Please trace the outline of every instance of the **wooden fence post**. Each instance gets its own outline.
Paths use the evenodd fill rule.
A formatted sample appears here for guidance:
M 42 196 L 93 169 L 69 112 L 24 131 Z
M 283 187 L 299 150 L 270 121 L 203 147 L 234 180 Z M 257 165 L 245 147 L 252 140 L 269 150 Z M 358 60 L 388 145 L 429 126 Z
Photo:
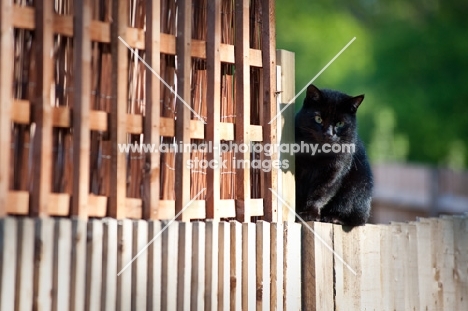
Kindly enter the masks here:
M 270 249 L 270 223 L 261 221 L 256 224 L 256 258 L 257 262 L 256 265 L 256 310 L 271 310 L 270 303 L 271 290 L 270 286 L 271 282 L 270 275 L 271 268 L 270 261 L 271 256 Z
M 11 167 L 10 160 L 11 130 L 11 107 L 13 99 L 13 76 L 14 44 L 12 24 L 12 1 L 1 1 L 0 6 L 0 65 L 2 69 L 0 75 L 0 144 L 5 149 L 0 154 L 0 217 L 6 216 L 7 211 L 7 207 L 9 187 L 9 176 Z
M 235 135 L 237 144 L 244 144 L 249 145 L 251 141 L 249 136 L 250 122 L 250 66 L 249 62 L 250 48 L 249 30 L 250 24 L 249 8 L 250 0 L 236 0 L 235 23 L 236 33 L 235 44 L 235 62 L 236 66 L 235 79 L 235 94 L 236 114 Z M 251 198 L 250 183 L 250 169 L 248 163 L 250 163 L 250 152 L 237 152 L 235 155 L 236 161 L 244 163 L 245 167 L 240 167 L 240 165 L 236 165 L 236 196 L 235 200 L 236 212 L 237 221 L 246 222 L 250 221 L 250 202 Z
M 128 24 L 128 2 L 117 0 L 112 0 L 112 8 L 111 39 L 112 63 L 112 103 L 109 129 L 111 138 L 111 158 L 109 211 L 108 215 L 114 218 L 121 219 L 126 217 L 126 182 L 127 178 L 126 169 L 126 154 L 119 151 L 118 144 L 123 144 L 127 143 L 126 131 L 128 91 L 127 81 L 128 71 L 128 48 L 119 40 L 119 36 L 125 40 Z
M 160 192 L 160 156 L 159 152 L 150 152 L 145 155 L 145 168 L 143 180 L 143 192 L 142 197 L 143 211 L 142 215 L 144 219 L 158 219 Z M 159 80 L 150 70 L 146 70 L 146 101 L 144 123 L 144 144 L 152 144 L 159 149 L 160 127 L 160 101 L 161 93 Z M 160 7 L 161 5 L 159 0 L 146 0 L 146 32 L 145 36 L 146 62 L 156 73 L 160 74 L 160 30 Z
M 300 310 L 301 306 L 301 265 L 297 263 L 301 261 L 301 249 L 302 245 L 301 236 L 301 225 L 298 223 L 285 223 L 284 228 L 284 310 Z
M 190 144 L 190 118 L 191 112 L 186 104 L 190 105 L 191 99 L 191 85 L 190 81 L 191 69 L 191 36 L 192 6 L 191 1 L 187 0 L 178 1 L 177 22 L 176 50 L 177 60 L 177 91 L 179 95 L 185 101 L 185 105 L 178 97 L 176 103 L 177 118 L 175 124 L 175 140 L 177 144 Z M 180 150 L 176 153 L 175 168 L 176 175 L 175 178 L 175 212 L 176 214 L 182 210 L 190 200 L 190 170 L 187 166 L 188 160 L 190 160 L 190 154 Z M 178 219 L 184 221 L 189 220 L 188 213 L 184 212 Z
M 0 219 L 0 278 L 0 310 L 14 310 L 15 306 L 15 285 L 16 277 L 15 275 L 16 269 L 21 269 L 21 266 L 17 267 L 16 251 L 21 242 L 17 240 L 17 220 L 13 218 Z
M 221 1 L 207 1 L 207 39 L 206 43 L 207 67 L 207 112 L 206 139 L 211 142 L 216 148 L 206 154 L 206 159 L 209 163 L 214 160 L 220 163 L 221 159 L 219 146 L 220 140 L 221 88 L 221 68 L 220 55 L 221 35 Z M 218 210 L 220 208 L 220 166 L 218 165 L 213 168 L 208 168 L 206 178 L 207 189 L 206 196 L 206 217 L 216 220 L 220 218 Z
M 243 282 L 243 278 L 242 255 L 243 251 L 242 234 L 243 236 L 242 224 L 236 221 L 231 221 L 230 224 L 230 292 L 230 310 L 243 310 L 243 299 L 242 294 Z
M 333 264 L 334 256 L 331 250 L 326 247 L 325 243 L 333 248 L 333 225 L 319 222 L 308 222 L 307 225 L 302 225 L 302 310 L 334 310 L 334 287 Z
M 35 13 L 36 30 L 35 28 L 36 39 L 38 43 L 37 58 L 36 64 L 38 73 L 34 111 L 36 126 L 34 136 L 33 156 L 35 160 L 33 166 L 33 184 L 31 204 L 31 216 L 44 216 L 48 214 L 48 208 L 51 189 L 52 167 L 52 117 L 51 90 L 53 83 L 53 59 L 51 56 L 53 49 L 53 1 L 43 0 L 36 3 Z
M 277 143 L 277 120 L 272 120 L 277 115 L 276 88 L 276 59 L 275 6 L 275 1 L 267 0 L 261 0 L 262 10 L 262 31 L 261 35 L 262 41 L 263 88 L 263 100 L 260 104 L 261 125 L 263 126 L 263 144 L 268 144 L 272 145 Z M 271 188 L 277 192 L 278 173 L 277 169 L 272 168 L 270 172 L 262 172 L 264 176 L 262 193 L 264 212 L 264 220 L 271 222 L 278 222 L 278 206 L 277 199 L 269 188 Z M 275 161 L 279 159 L 275 152 L 269 157 L 265 156 L 260 158 L 263 160 Z
M 192 249 L 192 241 L 193 231 L 191 222 L 187 222 L 183 223 L 179 223 L 179 234 L 178 251 L 177 282 L 177 310 L 186 310 L 191 308 L 191 298 L 193 293 L 191 291 L 192 257 L 193 250 Z M 169 245 L 169 247 L 173 247 L 173 245 Z
M 279 92 L 278 96 L 280 97 L 279 106 L 280 110 L 284 108 L 295 96 L 295 54 L 285 50 L 276 50 L 277 65 L 281 66 L 281 75 Z M 286 161 L 289 166 L 287 169 L 281 169 L 279 175 L 280 183 L 278 191 L 279 194 L 289 207 L 295 210 L 295 192 L 291 189 L 295 189 L 295 156 L 285 152 L 281 152 L 279 159 L 281 162 Z M 279 141 L 280 144 L 288 144 L 290 148 L 295 143 L 294 128 L 294 124 L 295 106 L 293 101 L 281 114 L 278 118 L 280 125 L 278 129 Z M 278 208 L 282 210 L 282 220 L 280 219 L 277 221 L 295 221 L 295 215 L 289 208 L 282 203 L 278 201 Z
M 73 54 L 74 62 L 73 66 L 74 72 L 73 136 L 73 187 L 72 202 L 70 211 L 70 215 L 76 215 L 82 218 L 88 218 L 88 205 L 90 170 L 90 124 L 89 120 L 90 114 L 91 84 L 91 44 L 89 28 L 91 21 L 91 0 L 84 1 L 74 1 L 74 12 L 76 12 L 74 18 L 74 56 Z

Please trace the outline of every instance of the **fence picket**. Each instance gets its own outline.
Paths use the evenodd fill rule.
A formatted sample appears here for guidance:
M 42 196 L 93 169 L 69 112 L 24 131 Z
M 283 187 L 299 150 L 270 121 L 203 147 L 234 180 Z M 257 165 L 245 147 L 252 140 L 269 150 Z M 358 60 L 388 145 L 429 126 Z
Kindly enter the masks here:
M 117 264 L 118 246 L 119 242 L 116 238 L 118 235 L 118 223 L 116 219 L 106 218 L 103 221 L 103 250 L 102 256 L 104 265 L 103 269 L 102 286 L 102 299 L 101 310 L 108 310 L 106 311 L 116 310 L 117 294 L 117 272 Z
M 148 255 L 147 251 L 144 251 L 136 258 L 133 264 L 132 283 L 132 310 L 147 310 L 147 285 Z M 136 256 L 143 248 L 145 248 L 148 242 L 148 225 L 146 221 L 140 220 L 135 220 L 133 223 L 133 247 L 132 258 Z
M 243 223 L 242 226 L 242 295 L 242 310 L 255 310 L 256 306 L 256 288 L 255 284 L 256 280 L 256 267 L 255 244 L 255 224 L 251 223 Z
M 132 279 L 132 274 L 134 269 L 133 265 L 128 266 L 125 270 L 121 271 L 132 259 L 132 221 L 128 219 L 119 220 L 118 229 L 118 246 L 117 265 L 119 273 L 122 272 L 117 278 L 117 303 L 116 305 L 118 310 L 131 310 Z
M 231 247 L 230 232 L 230 224 L 225 222 L 219 222 L 219 236 L 218 261 L 219 265 L 218 272 L 218 296 L 217 302 L 218 306 L 218 310 L 222 310 L 227 311 L 230 307 L 230 251 Z
M 284 225 L 284 273 L 284 310 L 300 310 L 301 306 L 301 284 L 300 280 L 301 270 L 301 265 L 297 263 L 301 262 L 301 225 L 297 223 L 287 222 Z
M 148 237 L 149 241 L 152 241 L 148 248 L 148 287 L 147 306 L 148 310 L 152 310 L 157 311 L 161 310 L 161 284 L 162 280 L 161 276 L 162 244 L 162 236 L 155 237 L 160 233 L 161 229 L 161 221 L 150 221 L 149 224 Z
M 201 301 L 204 302 L 204 310 L 218 310 L 218 277 L 220 273 L 219 271 L 220 265 L 218 252 L 220 252 L 219 241 L 220 243 L 219 229 L 220 223 L 216 221 L 206 221 L 206 239 L 203 241 L 199 241 L 199 254 L 204 253 L 205 262 L 199 258 L 199 260 L 202 264 L 199 273 L 205 271 L 205 282 L 204 287 L 199 288 L 199 292 L 201 297 Z M 200 293 L 200 289 L 204 289 L 204 291 Z M 203 309 L 201 303 L 199 309 Z
M 102 275 L 103 263 L 102 253 L 103 231 L 103 225 L 101 221 L 97 220 L 90 220 L 87 225 L 87 234 L 88 238 L 87 240 L 86 263 L 86 295 L 85 310 L 98 310 L 101 306 Z
M 50 218 L 40 218 L 36 220 L 35 235 L 36 243 L 35 254 L 35 274 L 34 278 L 35 282 L 34 287 L 35 294 L 34 307 L 40 310 L 51 310 L 53 303 L 51 294 L 53 289 L 52 283 L 53 273 L 53 252 L 54 230 L 54 220 Z
M 177 306 L 177 281 L 179 276 L 178 273 L 178 261 L 179 223 L 174 222 L 162 232 L 162 238 L 162 273 L 161 280 L 162 278 L 161 287 L 161 310 L 176 310 Z
M 177 283 L 177 310 L 186 310 L 190 308 L 191 287 L 191 281 L 192 265 L 191 261 L 192 251 L 192 223 L 183 222 L 179 224 L 179 240 L 178 244 Z
M 72 219 L 72 253 L 71 276 L 71 309 L 78 310 L 85 310 L 86 282 L 86 249 L 87 227 L 87 222 L 79 219 Z
M 72 245 L 72 222 L 68 219 L 56 219 L 55 222 L 54 261 L 54 288 L 56 288 L 55 295 L 55 302 L 53 306 L 53 310 L 70 310 L 70 285 Z
M 419 310 L 420 308 L 419 296 L 420 296 L 419 290 L 418 273 L 418 262 L 417 233 L 416 226 L 412 224 L 401 224 L 402 232 L 403 233 L 408 245 L 405 262 L 405 278 L 406 276 L 405 292 L 406 310 Z
M 382 307 L 381 295 L 380 297 L 381 288 L 380 243 L 380 228 L 375 225 L 365 225 L 367 226 L 358 227 L 352 230 L 359 230 L 359 250 L 361 270 L 361 287 L 360 289 L 361 310 L 378 310 Z M 371 282 L 367 281 L 369 280 L 374 280 Z
M 303 225 L 302 234 L 302 277 L 303 287 L 302 306 L 304 310 L 334 310 L 333 260 L 333 253 L 323 244 L 325 243 L 333 248 L 333 225 L 324 223 L 314 222 L 308 222 L 307 225 Z M 316 238 L 316 234 L 320 239 Z
M 15 283 L 16 279 L 15 274 L 17 261 L 16 259 L 17 245 L 20 243 L 17 240 L 17 220 L 9 217 L 4 219 L 0 219 L 0 297 L 0 310 L 14 310 L 15 306 Z
M 394 295 L 394 282 L 392 246 L 393 235 L 391 226 L 385 225 L 380 227 L 380 259 L 381 271 L 380 275 L 381 279 L 381 292 L 382 310 L 385 311 L 395 310 L 394 303 L 395 300 Z
M 284 276 L 283 271 L 284 267 L 283 263 L 284 259 L 282 255 L 284 250 L 284 237 L 283 239 L 284 231 L 284 223 L 272 223 L 270 227 L 271 233 L 270 231 L 271 246 L 270 244 L 271 255 L 270 259 L 271 267 L 271 290 L 270 305 L 271 309 L 279 311 L 283 310 Z
M 454 274 L 456 287 L 455 296 L 455 310 L 468 310 L 468 246 L 468 216 L 456 217 L 452 218 L 454 230 L 454 262 L 455 260 Z
M 417 242 L 417 251 L 418 255 L 417 262 L 417 270 L 419 294 L 419 304 L 420 310 L 428 310 L 432 308 L 436 305 L 435 293 L 437 289 L 437 285 L 434 280 L 435 280 L 433 270 L 433 263 L 431 251 L 431 225 L 427 222 L 419 221 L 412 223 L 416 226 Z
M 437 218 L 437 236 L 434 245 L 438 245 L 437 250 L 437 265 L 440 270 L 440 272 L 443 308 L 445 310 L 455 310 L 455 290 L 454 273 L 455 269 L 454 256 L 454 229 L 451 216 L 450 218 Z
M 19 230 L 18 241 L 19 255 L 17 259 L 18 267 L 17 265 L 16 284 L 16 295 L 15 309 L 23 311 L 32 310 L 33 304 L 33 290 L 34 268 L 34 253 L 35 223 L 34 219 L 24 218 L 19 219 Z M 5 245 L 3 249 L 6 249 Z M 21 266 L 21 269 L 17 268 Z
M 257 306 L 256 310 L 270 310 L 270 271 L 271 267 L 270 262 L 270 223 L 261 221 L 256 224 L 256 261 L 257 259 L 256 268 L 256 300 Z
M 191 293 L 190 298 L 186 299 L 190 301 L 190 306 L 192 310 L 204 310 L 206 301 L 204 301 L 205 295 L 205 274 L 211 267 L 205 259 L 205 223 L 201 222 L 194 222 L 193 227 L 192 240 L 189 241 L 192 243 L 192 254 L 190 254 L 189 262 L 192 261 L 191 272 Z
M 233 221 L 230 224 L 230 310 L 243 310 L 242 305 L 243 299 L 242 295 L 243 279 L 242 254 L 243 250 L 242 235 L 243 235 L 242 226 L 239 222 Z

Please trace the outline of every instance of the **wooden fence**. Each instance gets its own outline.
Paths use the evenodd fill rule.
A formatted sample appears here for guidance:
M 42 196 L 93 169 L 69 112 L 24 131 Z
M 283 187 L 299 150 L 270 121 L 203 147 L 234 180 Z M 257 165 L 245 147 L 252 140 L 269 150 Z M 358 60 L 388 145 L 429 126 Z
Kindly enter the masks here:
M 254 159 L 276 160 L 277 155 L 267 156 L 254 153 L 216 150 L 200 154 L 175 152 L 161 153 L 119 152 L 118 144 L 150 143 L 157 149 L 162 143 L 182 144 L 210 142 L 214 145 L 224 142 L 255 144 L 275 143 L 277 139 L 277 122 L 268 123 L 276 113 L 276 67 L 274 0 L 223 0 L 219 1 L 161 0 L 37 0 L 2 0 L 0 11 L 1 36 L 0 47 L 0 144 L 12 152 L 0 152 L 0 215 L 104 217 L 147 219 L 170 219 L 180 212 L 192 198 L 197 200 L 179 216 L 179 220 L 204 219 L 234 219 L 244 222 L 257 215 L 268 221 L 277 221 L 277 203 L 270 189 L 277 189 L 277 169 L 266 172 L 248 165 L 216 169 L 188 168 L 187 161 L 196 157 L 208 160 L 239 160 L 249 163 Z M 168 87 L 177 91 L 178 98 Z
M 77 219 L 51 218 L 18 218 L 8 217 L 0 220 L 0 310 L 174 310 L 446 310 L 468 310 L 468 216 L 421 219 L 410 223 L 357 227 L 348 232 L 340 225 L 308 222 L 306 226 L 295 223 L 273 224 L 261 221 L 257 223 L 221 222 L 177 222 L 103 219 L 86 221 Z M 142 252 L 131 265 L 127 266 L 140 251 Z
M 375 185 L 373 196 L 373 203 L 372 222 L 379 223 L 385 223 L 391 220 L 405 221 L 414 219 L 414 215 L 421 217 L 436 217 L 441 214 L 457 214 L 468 212 L 468 172 L 464 171 L 458 171 L 442 168 L 435 168 L 419 165 L 391 163 L 385 164 L 377 164 L 373 166 L 374 179 Z

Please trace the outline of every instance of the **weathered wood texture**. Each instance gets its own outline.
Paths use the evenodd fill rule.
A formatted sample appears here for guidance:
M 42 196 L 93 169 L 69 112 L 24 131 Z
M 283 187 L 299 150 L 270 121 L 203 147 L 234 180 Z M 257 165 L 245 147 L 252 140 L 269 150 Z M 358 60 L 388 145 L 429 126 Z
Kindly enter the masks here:
M 249 223 L 254 216 L 269 221 L 277 221 L 277 200 L 269 189 L 277 189 L 277 170 L 261 171 L 259 177 L 251 176 L 250 151 L 238 152 L 236 160 L 243 162 L 231 168 L 228 189 L 232 190 L 228 198 L 221 198 L 222 178 L 220 143 L 227 142 L 250 145 L 252 141 L 261 144 L 275 144 L 277 139 L 276 122 L 268 123 L 276 113 L 276 67 L 274 0 L 222 0 L 218 1 L 132 0 L 71 1 L 68 5 L 45 0 L 34 2 L 31 6 L 1 0 L 0 23 L 1 30 L 0 59 L 2 71 L 0 78 L 0 143 L 13 148 L 0 154 L 0 216 L 7 215 L 101 217 L 165 220 L 172 218 L 180 212 L 179 220 L 206 219 L 234 219 Z M 205 154 L 204 159 L 217 164 L 200 171 L 189 164 L 194 152 L 174 152 L 170 161 L 158 150 L 161 143 L 189 144 L 209 141 L 215 148 Z M 230 94 L 231 112 L 221 116 L 222 94 Z M 206 77 L 200 94 L 195 92 L 194 78 L 198 73 Z M 258 74 L 258 84 L 249 84 L 253 67 Z M 261 120 L 253 121 L 250 114 L 251 108 L 260 112 Z M 197 198 L 191 191 L 195 186 L 203 190 Z M 122 150 L 123 144 L 132 145 L 136 150 Z M 251 187 L 259 190 L 252 196 Z
M 100 219 L 91 220 L 40 218 L 33 219 L 8 217 L 0 219 L 0 307 L 2 311 L 38 309 L 55 310 L 70 309 L 133 310 L 219 309 L 228 310 L 468 310 L 467 292 L 468 216 L 424 219 L 410 223 L 395 223 L 388 225 L 356 227 L 351 230 L 338 225 L 311 222 L 300 225 L 296 223 L 272 224 L 261 221 L 257 223 L 221 222 L 173 222 L 166 228 L 167 223 L 159 221 Z M 127 265 L 137 253 L 141 253 L 131 264 Z

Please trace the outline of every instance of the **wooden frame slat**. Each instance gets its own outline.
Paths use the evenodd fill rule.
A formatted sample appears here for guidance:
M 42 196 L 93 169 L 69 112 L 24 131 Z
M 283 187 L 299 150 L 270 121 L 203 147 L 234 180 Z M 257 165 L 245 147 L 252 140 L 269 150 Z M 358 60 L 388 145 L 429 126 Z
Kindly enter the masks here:
M 179 96 L 184 99 L 186 104 L 190 104 L 191 94 L 191 85 L 190 81 L 191 67 L 191 35 L 192 5 L 190 0 L 183 0 L 178 3 L 178 12 L 177 23 L 178 35 L 176 39 L 177 67 L 177 88 Z M 175 156 L 175 168 L 176 172 L 175 181 L 175 212 L 176 214 L 182 210 L 190 200 L 190 170 L 187 166 L 187 163 L 190 158 L 190 154 L 185 152 L 178 152 Z M 190 143 L 190 122 L 191 112 L 187 106 L 178 98 L 176 103 L 177 117 L 175 124 L 175 138 L 176 142 L 186 144 Z M 183 212 L 178 220 L 188 221 L 187 213 Z
M 221 67 L 219 46 L 221 42 L 221 1 L 208 1 L 207 6 L 207 38 L 206 45 L 207 67 L 208 74 L 207 77 L 207 115 L 206 138 L 208 141 L 212 142 L 214 146 L 218 146 L 220 142 L 220 117 L 221 109 L 220 105 L 221 79 Z M 216 208 L 220 203 L 220 166 L 218 165 L 213 168 L 208 168 L 206 172 L 206 184 L 209 190 L 206 194 L 206 213 L 208 218 L 212 219 L 219 220 L 220 216 Z M 221 164 L 221 159 L 220 148 L 213 148 L 212 152 L 207 152 L 206 159 L 208 162 L 217 161 Z
M 235 40 L 236 44 L 235 55 L 236 67 L 235 82 L 236 86 L 235 91 L 237 95 L 235 100 L 236 106 L 236 116 L 235 135 L 237 143 L 250 144 L 251 138 L 249 134 L 250 126 L 250 65 L 248 62 L 250 51 L 249 31 L 250 23 L 249 8 L 250 0 L 236 0 L 235 24 L 236 32 L 236 36 Z M 245 222 L 249 222 L 251 216 L 250 211 L 249 200 L 251 196 L 250 183 L 250 167 L 236 167 L 236 217 L 238 221 Z M 250 154 L 247 152 L 243 153 L 239 152 L 235 155 L 237 160 L 250 163 Z
M 146 70 L 146 102 L 144 122 L 144 144 L 154 144 L 159 149 L 160 135 L 161 130 L 160 125 L 160 80 L 151 72 Z M 158 151 L 157 153 L 147 153 L 145 156 L 145 171 L 143 177 L 143 219 L 157 219 L 159 215 L 160 179 L 160 155 Z M 160 15 L 160 1 L 146 0 L 146 7 L 147 16 L 146 21 L 146 35 L 145 39 L 146 49 L 146 62 L 154 71 L 160 74 L 160 23 L 158 18 Z
M 0 6 L 0 64 L 1 68 L 0 77 L 0 142 L 1 146 L 8 147 L 8 151 L 0 153 L 0 217 L 5 216 L 7 212 L 8 193 L 9 187 L 10 157 L 11 129 L 12 102 L 13 94 L 12 88 L 13 82 L 13 73 L 14 45 L 13 30 L 11 29 L 12 17 L 12 3 L 9 1 L 1 1 Z
M 276 94 L 276 46 L 275 42 L 276 38 L 275 27 L 275 12 L 274 8 L 275 2 L 270 0 L 261 0 L 262 12 L 262 33 L 261 37 L 263 50 L 261 54 L 263 63 L 263 68 L 262 72 L 263 78 L 262 96 L 263 101 L 260 105 L 260 123 L 263 127 L 263 143 L 274 145 L 277 141 L 277 125 L 278 119 L 269 123 L 276 115 L 277 111 Z M 262 172 L 262 197 L 264 200 L 264 220 L 272 222 L 282 221 L 278 219 L 277 200 L 270 188 L 277 192 L 277 181 L 278 169 L 273 169 L 268 172 Z M 263 153 L 261 159 L 273 161 L 278 160 L 278 153 L 273 153 L 270 157 Z
M 51 190 L 52 166 L 52 117 L 51 94 L 51 86 L 53 82 L 53 60 L 50 55 L 53 49 L 53 2 L 44 0 L 36 2 L 35 17 L 36 24 L 35 33 L 38 45 L 36 52 L 36 60 L 38 76 L 36 91 L 36 101 L 34 105 L 34 111 L 36 126 L 34 138 L 33 156 L 35 160 L 33 167 L 32 177 L 34 181 L 31 196 L 31 208 L 30 212 L 31 216 L 46 215 L 48 211 L 49 197 Z
M 128 4 L 124 1 L 112 0 L 113 22 L 111 26 L 111 40 L 112 62 L 113 73 L 112 74 L 112 94 L 113 102 L 111 110 L 110 126 L 111 146 L 111 175 L 110 179 L 111 189 L 109 209 L 109 216 L 119 219 L 126 217 L 125 213 L 126 209 L 126 158 L 124 153 L 120 153 L 118 149 L 118 144 L 126 144 L 126 134 L 127 118 L 126 118 L 128 91 L 127 87 L 128 65 L 128 49 L 119 39 L 119 37 L 126 38 L 128 18 Z
M 84 219 L 88 217 L 88 205 L 90 170 L 90 111 L 91 85 L 91 41 L 88 29 L 89 29 L 91 21 L 91 0 L 74 1 L 74 12 L 82 12 L 73 18 L 74 38 L 74 65 L 74 105 L 72 117 L 73 119 L 73 164 L 74 175 L 73 184 L 73 193 L 70 212 L 70 215 L 77 216 Z

